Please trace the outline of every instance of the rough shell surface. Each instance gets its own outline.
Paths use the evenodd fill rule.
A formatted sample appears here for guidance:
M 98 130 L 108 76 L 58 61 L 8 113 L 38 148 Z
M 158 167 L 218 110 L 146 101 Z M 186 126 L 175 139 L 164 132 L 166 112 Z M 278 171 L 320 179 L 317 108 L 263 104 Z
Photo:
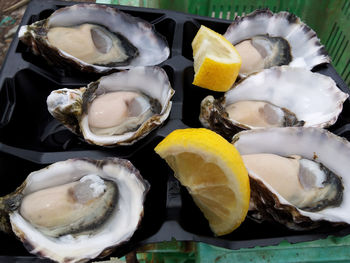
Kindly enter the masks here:
M 343 104 L 349 95 L 341 91 L 330 77 L 301 68 L 295 68 L 287 66 L 274 67 L 249 76 L 238 83 L 221 98 L 216 100 L 212 97 L 207 97 L 202 101 L 200 119 L 203 125 L 221 134 L 225 137 L 229 139 L 238 131 L 242 129 L 254 129 L 255 127 L 240 123 L 236 121 L 229 119 L 225 109 L 226 106 L 238 101 L 250 100 L 253 101 L 267 101 L 279 107 L 287 109 L 295 114 L 298 119 L 304 121 L 304 127 L 328 127 L 335 123 L 343 108 Z
M 299 230 L 310 229 L 318 226 L 324 221 L 330 222 L 336 224 L 350 224 L 350 218 L 348 212 L 350 208 L 350 177 L 348 173 L 350 166 L 348 159 L 350 155 L 350 143 L 345 139 L 323 129 L 310 127 L 287 127 L 285 128 L 271 128 L 243 131 L 235 135 L 233 139 L 233 144 L 241 154 L 268 153 L 272 153 L 284 156 L 299 155 L 309 159 L 321 163 L 337 175 L 341 177 L 344 186 L 343 201 L 339 207 L 329 207 L 317 212 L 307 212 L 295 207 L 286 200 L 268 184 L 266 183 L 257 175 L 248 170 L 250 178 L 252 190 L 251 200 L 254 204 L 255 210 L 252 215 L 257 219 L 262 220 L 274 220 L 283 224 L 292 229 Z
M 166 39 L 154 30 L 153 26 L 148 22 L 136 17 L 133 17 L 114 8 L 102 5 L 90 4 L 79 4 L 59 9 L 52 14 L 49 18 L 36 22 L 31 25 L 21 27 L 19 34 L 19 38 L 25 43 L 30 46 L 35 54 L 40 54 L 52 64 L 57 64 L 63 67 L 75 67 L 82 71 L 102 73 L 135 67 L 136 66 L 148 66 L 160 64 L 168 58 L 170 51 Z M 139 56 L 134 59 L 126 66 L 108 67 L 89 64 L 68 54 L 67 53 L 52 46 L 47 39 L 47 32 L 51 27 L 64 26 L 71 26 L 83 24 L 84 23 L 90 23 L 100 25 L 113 32 L 119 33 L 128 39 L 139 51 Z
M 287 40 L 291 48 L 292 56 L 292 60 L 289 65 L 295 67 L 302 67 L 310 70 L 317 65 L 324 63 L 330 63 L 330 58 L 314 31 L 293 14 L 284 11 L 277 13 L 273 13 L 269 10 L 265 9 L 260 9 L 242 17 L 237 16 L 233 22 L 228 28 L 224 35 L 233 45 L 257 35 L 267 35 L 273 37 L 281 37 Z
M 54 238 L 46 236 L 38 231 L 25 220 L 17 210 L 10 212 L 10 219 L 13 231 L 21 240 L 25 245 L 29 252 L 60 262 L 85 262 L 90 260 L 99 256 L 104 256 L 112 251 L 113 247 L 129 240 L 138 226 L 143 214 L 143 203 L 147 192 L 149 188 L 149 183 L 142 178 L 138 170 L 127 160 L 115 158 L 110 158 L 103 160 L 79 159 L 72 159 L 55 163 L 41 170 L 37 171 L 31 173 L 16 193 L 26 194 L 50 187 L 67 183 L 78 180 L 87 174 L 96 174 L 106 180 L 112 181 L 118 186 L 119 198 L 115 208 L 106 222 L 102 225 L 96 225 L 92 234 L 86 235 L 82 234 L 75 237 L 70 235 Z
M 74 90 L 66 89 L 62 89 L 54 91 L 50 94 L 47 100 L 48 109 L 51 114 L 74 132 L 83 135 L 85 140 L 90 143 L 105 146 L 132 144 L 144 137 L 166 120 L 170 112 L 172 103 L 170 100 L 174 93 L 170 85 L 167 75 L 163 69 L 158 67 L 136 67 L 129 70 L 115 73 L 102 77 L 98 81 L 91 83 L 85 88 Z M 129 131 L 119 135 L 103 136 L 99 136 L 94 134 L 89 127 L 88 122 L 86 104 L 95 97 L 102 93 L 117 91 L 119 90 L 128 91 L 139 91 L 158 101 L 161 106 L 160 113 L 154 115 L 149 118 L 135 131 Z

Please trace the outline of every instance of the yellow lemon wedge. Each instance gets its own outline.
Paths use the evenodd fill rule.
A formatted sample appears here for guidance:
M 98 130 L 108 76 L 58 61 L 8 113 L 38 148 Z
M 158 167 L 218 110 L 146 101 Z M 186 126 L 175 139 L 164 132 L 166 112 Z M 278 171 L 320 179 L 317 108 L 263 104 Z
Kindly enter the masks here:
M 230 89 L 237 78 L 241 65 L 241 58 L 234 46 L 224 37 L 220 34 L 204 26 L 201 26 L 192 42 L 193 55 L 194 61 L 194 68 L 195 74 L 193 84 L 211 90 L 224 92 Z
M 248 174 L 241 157 L 235 147 L 218 134 L 210 130 L 202 128 L 189 128 L 187 129 L 179 129 L 172 132 L 155 147 L 155 151 L 164 159 L 173 170 L 176 178 L 187 188 L 193 199 L 209 222 L 210 227 L 216 236 L 228 234 L 238 227 L 244 220 L 248 211 L 250 196 L 250 187 Z

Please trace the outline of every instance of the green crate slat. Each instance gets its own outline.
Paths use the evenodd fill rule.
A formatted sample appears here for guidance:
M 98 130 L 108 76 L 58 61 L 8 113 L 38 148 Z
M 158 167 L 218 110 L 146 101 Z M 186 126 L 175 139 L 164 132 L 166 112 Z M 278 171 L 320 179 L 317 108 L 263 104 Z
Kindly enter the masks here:
M 302 242 L 293 244 L 283 240 L 280 244 L 274 246 L 258 247 L 234 250 L 226 249 L 203 243 L 197 243 L 188 241 L 184 242 L 180 242 L 175 240 L 167 242 L 162 242 L 143 246 L 138 250 L 136 255 L 139 263 L 155 262 L 160 263 L 224 263 L 229 262 L 238 263 L 248 263 L 250 262 L 261 263 L 343 263 L 350 262 L 350 234 L 349 236 L 339 237 L 330 236 L 324 239 L 306 242 Z
M 337 237 L 331 236 L 325 239 L 314 241 L 292 244 L 286 241 L 282 242 L 278 246 L 258 247 L 246 249 L 230 250 L 216 247 L 202 243 L 197 243 L 197 250 L 196 263 L 224 263 L 229 262 L 238 263 L 246 263 L 250 262 L 263 263 L 296 263 L 344 263 L 350 261 L 350 236 L 342 237 Z
M 196 247 L 194 242 L 181 242 L 174 240 L 173 241 L 156 243 L 154 244 L 149 244 L 142 247 L 137 253 L 137 259 L 139 263 L 145 263 L 149 262 L 160 263 L 195 263 L 196 257 Z

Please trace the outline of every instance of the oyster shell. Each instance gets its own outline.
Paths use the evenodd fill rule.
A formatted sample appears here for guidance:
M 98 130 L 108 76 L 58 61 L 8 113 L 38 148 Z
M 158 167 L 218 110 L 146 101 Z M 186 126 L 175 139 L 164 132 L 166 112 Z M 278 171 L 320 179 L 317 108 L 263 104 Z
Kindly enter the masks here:
M 105 146 L 110 145 L 131 144 L 147 135 L 150 132 L 165 121 L 169 114 L 172 104 L 170 100 L 174 92 L 170 85 L 167 75 L 164 70 L 158 67 L 136 67 L 127 71 L 119 72 L 102 77 L 98 81 L 90 83 L 86 88 L 76 89 L 60 89 L 51 92 L 47 99 L 48 110 L 54 117 L 60 121 L 75 133 L 83 135 L 85 140 L 90 143 Z
M 201 104 L 200 120 L 204 127 L 208 127 L 229 139 L 237 132 L 242 129 L 253 129 L 265 127 L 286 127 L 294 126 L 317 127 L 327 127 L 335 123 L 342 110 L 344 101 L 350 96 L 338 89 L 335 82 L 330 77 L 301 68 L 295 68 L 287 66 L 280 67 L 274 67 L 249 76 L 245 79 L 238 83 L 221 98 L 216 100 L 211 96 L 204 98 Z
M 14 233 L 24 244 L 30 253 L 43 257 L 49 258 L 58 262 L 85 262 L 99 256 L 105 256 L 112 252 L 113 248 L 130 239 L 139 224 L 143 214 L 143 203 L 150 184 L 141 177 L 138 170 L 127 160 L 115 158 L 110 158 L 105 160 L 71 159 L 55 163 L 43 169 L 31 173 L 20 187 L 13 193 L 1 199 L 1 207 L 5 208 Z
M 19 32 L 19 38 L 25 43 L 31 47 L 33 52 L 41 55 L 52 64 L 62 65 L 63 67 L 72 66 L 83 71 L 102 73 L 118 69 L 125 69 L 137 66 L 145 66 L 156 65 L 162 62 L 168 58 L 170 51 L 165 38 L 158 34 L 149 23 L 141 19 L 133 17 L 114 8 L 101 5 L 91 4 L 78 4 L 57 10 L 51 16 L 44 20 L 38 21 L 30 25 L 22 26 Z
M 228 28 L 224 35 L 236 48 L 242 58 L 242 64 L 240 74 L 243 77 L 252 73 L 257 72 L 265 68 L 269 68 L 273 66 L 289 65 L 295 67 L 302 67 L 310 70 L 317 65 L 330 62 L 330 58 L 314 31 L 305 24 L 295 15 L 284 11 L 277 13 L 273 13 L 267 9 L 260 9 L 242 17 L 237 16 Z
M 325 221 L 337 224 L 343 223 L 350 224 L 350 219 L 348 215 L 350 200 L 349 188 L 350 180 L 348 173 L 350 166 L 348 159 L 350 155 L 350 143 L 346 140 L 320 128 L 308 127 L 288 127 L 284 128 L 271 128 L 243 131 L 234 136 L 233 143 L 242 156 L 250 178 L 252 192 L 251 199 L 253 210 L 249 215 L 258 220 L 273 220 L 284 224 L 289 228 L 297 230 L 309 229 L 319 226 L 321 222 Z M 298 155 L 297 159 L 292 157 Z

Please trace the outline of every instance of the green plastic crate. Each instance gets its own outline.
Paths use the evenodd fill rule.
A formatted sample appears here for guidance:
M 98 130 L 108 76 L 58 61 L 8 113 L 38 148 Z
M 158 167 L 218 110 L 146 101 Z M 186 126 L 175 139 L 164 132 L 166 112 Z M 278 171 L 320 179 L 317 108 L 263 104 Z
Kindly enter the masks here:
M 332 59 L 332 64 L 345 82 L 350 86 L 350 0 L 162 0 L 99 0 L 98 3 L 106 3 L 165 9 L 179 11 L 199 15 L 232 20 L 237 15 L 243 15 L 251 12 L 259 8 L 268 8 L 274 12 L 283 11 L 288 11 L 295 14 L 313 29 L 314 29 L 329 53 Z
M 292 263 L 296 262 L 301 263 L 343 263 L 350 262 L 350 236 L 340 237 L 329 236 L 328 238 L 309 242 L 304 242 L 293 244 L 283 240 L 279 245 L 273 246 L 248 248 L 236 250 L 231 250 L 210 245 L 204 243 L 182 242 L 173 241 L 147 245 L 139 249 L 136 256 L 139 263 L 147 263 L 151 262 L 164 263 L 224 263 L 228 262 L 239 263 L 253 262 L 260 263 Z

